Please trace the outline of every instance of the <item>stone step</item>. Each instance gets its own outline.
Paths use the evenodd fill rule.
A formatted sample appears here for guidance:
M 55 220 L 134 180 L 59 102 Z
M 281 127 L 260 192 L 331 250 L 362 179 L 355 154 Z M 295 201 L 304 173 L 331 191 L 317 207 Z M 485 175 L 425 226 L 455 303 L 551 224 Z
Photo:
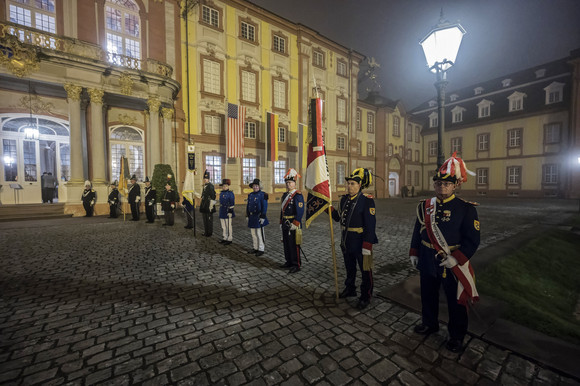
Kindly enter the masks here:
M 4 222 L 7 221 L 35 220 L 47 218 L 47 219 L 56 218 L 71 217 L 71 215 L 65 215 L 64 210 L 64 203 L 56 203 L 54 204 L 30 204 L 8 205 L 4 205 L 0 206 L 0 221 Z

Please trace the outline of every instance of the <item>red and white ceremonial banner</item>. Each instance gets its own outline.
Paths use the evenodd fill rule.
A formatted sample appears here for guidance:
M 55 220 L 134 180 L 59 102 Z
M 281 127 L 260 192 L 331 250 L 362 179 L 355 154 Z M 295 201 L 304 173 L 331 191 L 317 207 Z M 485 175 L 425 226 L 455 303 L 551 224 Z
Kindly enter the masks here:
M 228 102 L 227 115 L 227 131 L 226 135 L 227 145 L 227 151 L 226 156 L 229 158 L 242 158 L 244 155 L 244 128 L 246 111 L 245 107 L 229 103 Z
M 329 176 L 325 150 L 323 143 L 322 132 L 322 100 L 318 98 L 311 100 L 310 109 L 311 116 L 310 125 L 312 136 L 311 142 L 308 148 L 307 164 L 305 186 L 308 191 L 308 195 L 306 207 L 306 227 L 309 227 L 310 223 L 331 204 L 331 197 Z

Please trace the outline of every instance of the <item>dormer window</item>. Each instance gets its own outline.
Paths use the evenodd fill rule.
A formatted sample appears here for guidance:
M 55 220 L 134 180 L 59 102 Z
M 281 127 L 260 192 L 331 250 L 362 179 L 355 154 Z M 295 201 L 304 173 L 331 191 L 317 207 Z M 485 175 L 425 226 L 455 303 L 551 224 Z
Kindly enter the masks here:
M 535 71 L 536 78 L 541 78 L 545 76 L 546 70 L 544 69 L 539 69 Z
M 484 89 L 481 87 L 476 87 L 474 90 L 474 95 L 480 95 L 483 91 Z
M 450 97 L 450 101 L 452 102 L 457 100 L 459 96 L 457 95 L 459 94 L 451 94 Z
M 463 121 L 463 113 L 466 109 L 462 107 L 458 106 L 456 106 L 451 110 L 452 116 L 452 123 L 458 123 Z
M 438 127 L 438 114 L 435 112 L 434 112 L 429 115 L 429 120 L 430 124 L 429 127 Z
M 483 99 L 485 100 L 483 100 L 477 104 L 478 108 L 478 118 L 482 118 L 489 117 L 490 113 L 491 105 L 493 105 L 493 102 Z
M 563 100 L 563 90 L 565 83 L 553 82 L 544 89 L 546 93 L 545 103 L 546 105 L 560 102 Z
M 507 87 L 511 86 L 512 82 L 512 80 L 508 78 L 509 79 L 504 79 L 502 82 L 502 87 Z
M 428 102 L 429 106 L 429 107 L 433 107 L 437 105 L 437 102 L 436 102 L 432 100 Z
M 519 92 L 515 92 L 506 98 L 509 100 L 509 111 L 511 112 L 516 111 L 523 110 L 523 100 L 527 95 L 523 93 Z

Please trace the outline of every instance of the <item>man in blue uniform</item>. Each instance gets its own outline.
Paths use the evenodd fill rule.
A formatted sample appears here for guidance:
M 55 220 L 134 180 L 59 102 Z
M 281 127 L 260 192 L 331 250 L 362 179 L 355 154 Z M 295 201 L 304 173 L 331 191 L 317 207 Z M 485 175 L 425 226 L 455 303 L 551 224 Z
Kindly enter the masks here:
M 153 223 L 155 218 L 155 206 L 157 195 L 156 190 L 152 187 L 151 182 L 146 175 L 145 182 L 145 209 L 146 213 L 147 223 Z
M 140 213 L 141 190 L 140 186 L 137 182 L 136 175 L 133 175 L 130 180 L 131 184 L 129 188 L 128 197 L 128 201 L 130 205 L 132 216 L 132 221 L 139 221 Z
M 210 173 L 206 170 L 203 177 L 203 188 L 201 196 L 200 209 L 202 216 L 204 228 L 203 236 L 210 237 L 213 233 L 213 215 L 216 211 L 215 206 L 216 193 L 215 192 L 214 186 L 210 181 Z
M 348 194 L 341 197 L 340 206 L 338 211 L 331 207 L 333 220 L 340 222 L 342 231 L 341 246 L 347 275 L 344 289 L 339 296 L 340 298 L 353 297 L 357 296 L 355 284 L 357 269 L 357 263 L 361 271 L 362 280 L 361 287 L 361 294 L 357 305 L 357 309 L 363 309 L 369 306 L 373 291 L 373 282 L 372 267 L 373 263 L 372 252 L 372 246 L 378 242 L 375 232 L 376 221 L 374 200 L 371 195 L 362 193 L 362 189 L 368 187 L 372 181 L 372 176 L 367 169 L 359 168 L 354 170 L 350 176 L 346 177 Z
M 438 315 L 438 305 L 439 289 L 442 284 L 447 300 L 449 315 L 449 339 L 445 345 L 452 353 L 462 351 L 464 337 L 467 332 L 468 320 L 466 307 L 468 302 L 476 301 L 478 296 L 473 277 L 473 272 L 469 260 L 477 250 L 480 242 L 480 228 L 475 203 L 467 202 L 455 196 L 455 190 L 458 185 L 466 181 L 467 170 L 463 161 L 454 155 L 442 165 L 433 178 L 434 182 L 435 197 L 421 201 L 417 208 L 417 215 L 409 253 L 411 262 L 420 272 L 420 278 L 422 309 L 422 322 L 413 329 L 417 334 L 428 335 L 439 330 Z
M 253 248 L 247 252 L 258 256 L 263 256 L 265 247 L 264 245 L 265 237 L 263 227 L 269 224 L 266 214 L 268 205 L 268 194 L 261 190 L 261 181 L 256 178 L 248 185 L 254 190 L 248 196 L 247 202 L 246 215 L 251 232 L 253 244 Z
M 280 225 L 282 232 L 282 237 L 286 262 L 281 267 L 289 268 L 289 273 L 294 273 L 299 271 L 301 267 L 300 251 L 300 247 L 297 243 L 297 232 L 301 232 L 301 222 L 304 212 L 304 199 L 302 193 L 296 189 L 296 181 L 299 176 L 296 170 L 291 168 L 284 177 L 287 191 L 281 196 L 281 204 Z
M 222 239 L 220 243 L 227 245 L 231 244 L 233 239 L 232 226 L 232 218 L 236 216 L 234 211 L 235 205 L 235 197 L 233 192 L 228 188 L 231 184 L 230 179 L 223 179 L 220 186 L 222 190 L 221 190 L 219 198 L 220 207 L 219 210 L 219 217 L 222 230 Z

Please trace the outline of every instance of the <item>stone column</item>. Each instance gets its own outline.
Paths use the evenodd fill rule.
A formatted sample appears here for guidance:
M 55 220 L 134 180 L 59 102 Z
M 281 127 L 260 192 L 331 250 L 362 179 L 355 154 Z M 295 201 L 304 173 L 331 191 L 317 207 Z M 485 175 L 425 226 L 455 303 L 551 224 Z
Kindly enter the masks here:
M 174 110 L 171 108 L 162 108 L 163 124 L 163 163 L 171 165 L 175 174 L 176 171 L 174 163 L 175 161 L 175 157 L 173 151 L 173 122 Z
M 160 163 L 161 159 L 160 155 L 161 151 L 159 129 L 159 111 L 161 103 L 156 96 L 150 96 L 147 102 L 149 110 L 149 126 L 148 124 L 149 140 L 149 158 L 150 162 L 147 168 L 151 176 L 155 165 Z
M 103 101 L 104 91 L 100 89 L 88 89 L 88 93 L 90 97 L 91 109 L 90 120 L 91 118 L 91 164 L 93 183 L 106 186 L 106 171 L 107 163 L 105 159 L 105 136 L 103 122 L 103 115 L 102 111 L 103 107 Z
M 70 143 L 70 179 L 67 184 L 78 184 L 82 185 L 84 183 L 82 150 L 81 115 L 80 96 L 81 98 L 82 87 L 67 82 L 64 86 L 67 93 L 67 98 L 69 109 Z

